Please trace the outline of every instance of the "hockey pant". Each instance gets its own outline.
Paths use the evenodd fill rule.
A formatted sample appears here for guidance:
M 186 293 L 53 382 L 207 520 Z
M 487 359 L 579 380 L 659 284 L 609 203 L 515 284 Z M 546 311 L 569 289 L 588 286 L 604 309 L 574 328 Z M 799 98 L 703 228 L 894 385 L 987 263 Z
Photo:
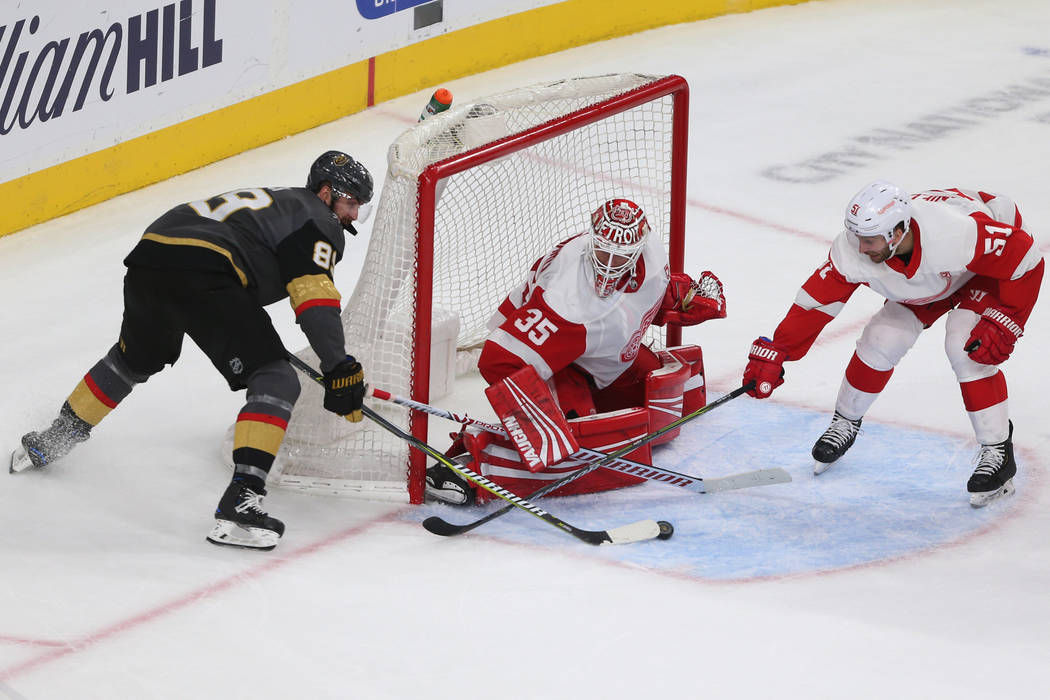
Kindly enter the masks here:
M 215 272 L 148 270 L 131 267 L 124 281 L 124 314 L 119 341 L 86 373 L 67 401 L 75 414 L 94 427 L 129 394 L 135 386 L 179 359 L 184 336 L 189 335 L 222 374 L 232 390 L 247 389 L 246 403 L 239 413 L 235 430 L 233 459 L 237 472 L 251 478 L 261 488 L 275 457 L 300 390 L 298 378 L 286 359 L 286 351 L 267 313 L 234 276 Z
M 909 305 L 887 301 L 868 323 L 857 342 L 855 351 L 846 369 L 836 403 L 836 410 L 846 418 L 854 420 L 862 418 L 889 381 L 895 367 L 916 341 L 920 333 L 946 313 L 944 350 L 959 383 L 965 408 L 979 444 L 992 444 L 1006 440 L 1009 434 L 1008 397 L 1005 377 L 998 367 L 974 362 L 963 348 L 984 309 L 997 301 L 982 284 L 985 280 L 976 278 L 950 298 L 927 305 Z M 972 290 L 987 292 L 971 294 Z
M 649 367 L 638 382 L 619 386 L 620 402 L 637 401 L 636 405 L 615 406 L 616 391 L 609 391 L 616 383 L 605 389 L 584 395 L 580 390 L 586 375 L 571 366 L 551 378 L 560 407 L 570 417 L 568 423 L 579 446 L 605 452 L 613 452 L 677 419 L 706 405 L 702 352 L 699 346 L 681 346 L 654 353 L 648 350 L 643 366 Z M 470 451 L 476 470 L 493 481 L 519 495 L 526 495 L 584 466 L 582 462 L 566 460 L 538 472 L 530 472 L 508 439 L 494 434 L 471 429 L 462 434 L 463 444 L 454 446 L 455 452 Z M 596 492 L 638 484 L 644 479 L 604 469 L 598 469 L 552 492 L 556 496 Z M 678 428 L 628 454 L 625 458 L 645 464 L 652 464 L 651 445 L 669 441 L 679 434 Z M 477 496 L 483 501 L 491 497 L 480 489 Z M 605 407 L 604 411 L 596 411 L 596 406 Z M 569 399 L 569 408 L 562 399 Z

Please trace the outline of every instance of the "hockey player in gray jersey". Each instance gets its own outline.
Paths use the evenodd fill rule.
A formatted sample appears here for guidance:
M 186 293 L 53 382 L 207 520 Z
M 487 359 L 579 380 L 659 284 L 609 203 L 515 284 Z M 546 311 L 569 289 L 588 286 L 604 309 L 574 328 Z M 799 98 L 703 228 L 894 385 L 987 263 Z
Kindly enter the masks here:
M 282 522 L 268 515 L 262 506 L 266 481 L 300 390 L 299 380 L 287 360 L 287 352 L 264 306 L 288 297 L 298 323 L 320 360 L 325 382 L 324 408 L 353 421 L 360 421 L 365 388 L 361 365 L 346 352 L 340 316 L 340 295 L 332 280 L 333 267 L 344 255 L 344 229 L 355 235 L 354 224 L 373 195 L 373 180 L 367 169 L 344 152 L 328 151 L 312 164 L 305 188 L 248 188 L 176 206 L 151 224 L 125 261 L 124 312 L 119 339 L 78 383 L 49 428 L 24 435 L 11 460 L 11 472 L 43 467 L 66 455 L 77 444 L 87 439 L 92 429 L 140 383 L 178 359 L 186 334 L 199 346 L 234 391 L 246 389 L 246 402 L 236 420 L 233 451 L 234 474 L 218 505 L 215 525 L 206 539 L 216 544 L 272 550 L 285 529 Z

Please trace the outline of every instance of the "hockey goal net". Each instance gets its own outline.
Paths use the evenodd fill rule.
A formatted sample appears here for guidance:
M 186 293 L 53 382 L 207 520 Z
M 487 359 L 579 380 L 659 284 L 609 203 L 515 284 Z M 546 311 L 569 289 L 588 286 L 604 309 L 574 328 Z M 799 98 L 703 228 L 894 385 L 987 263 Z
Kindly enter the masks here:
M 488 332 L 486 322 L 513 285 L 522 280 L 534 261 L 558 242 L 588 228 L 590 212 L 606 199 L 625 196 L 643 206 L 653 230 L 667 242 L 673 271 L 682 269 L 688 90 L 683 77 L 622 74 L 564 80 L 510 91 L 458 105 L 407 130 L 389 148 L 388 167 L 361 276 L 342 313 L 347 349 L 361 361 L 370 385 L 426 403 L 448 393 L 457 371 L 469 371 Z M 370 421 L 351 424 L 323 410 L 320 388 L 306 380 L 270 479 L 270 485 L 417 503 L 422 502 L 425 456 Z M 386 402 L 370 401 L 369 406 L 419 439 L 427 439 L 427 416 Z M 317 359 L 307 348 L 298 354 L 316 367 Z M 678 337 L 661 338 L 654 332 L 648 341 L 677 343 Z M 447 439 L 433 447 L 445 450 Z

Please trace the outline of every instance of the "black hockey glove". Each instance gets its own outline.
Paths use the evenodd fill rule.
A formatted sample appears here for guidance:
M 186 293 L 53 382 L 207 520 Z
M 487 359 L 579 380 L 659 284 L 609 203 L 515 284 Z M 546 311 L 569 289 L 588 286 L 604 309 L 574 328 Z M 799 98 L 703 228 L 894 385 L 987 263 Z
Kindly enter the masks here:
M 325 409 L 344 417 L 351 422 L 360 422 L 362 418 L 362 407 L 366 389 L 363 379 L 363 369 L 353 356 L 348 355 L 344 360 L 323 375 L 325 391 L 323 405 Z

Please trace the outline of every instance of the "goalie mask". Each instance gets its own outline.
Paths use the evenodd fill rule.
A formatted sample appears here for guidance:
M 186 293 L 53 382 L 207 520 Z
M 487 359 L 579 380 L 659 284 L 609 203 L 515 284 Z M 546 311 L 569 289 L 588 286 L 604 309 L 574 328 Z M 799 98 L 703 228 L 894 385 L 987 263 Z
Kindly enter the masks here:
M 909 195 L 894 184 L 884 181 L 875 181 L 865 187 L 856 194 L 847 206 L 844 224 L 847 230 L 861 237 L 882 236 L 889 244 L 890 255 L 893 255 L 904 237 L 903 235 L 894 243 L 892 239 L 897 226 L 903 226 L 904 233 L 908 232 L 911 219 L 911 200 Z
M 592 215 L 592 233 L 590 237 L 590 259 L 595 277 L 595 290 L 599 297 L 604 298 L 609 296 L 623 277 L 633 273 L 650 229 L 643 211 L 638 205 L 628 199 L 613 199 L 605 202 Z

